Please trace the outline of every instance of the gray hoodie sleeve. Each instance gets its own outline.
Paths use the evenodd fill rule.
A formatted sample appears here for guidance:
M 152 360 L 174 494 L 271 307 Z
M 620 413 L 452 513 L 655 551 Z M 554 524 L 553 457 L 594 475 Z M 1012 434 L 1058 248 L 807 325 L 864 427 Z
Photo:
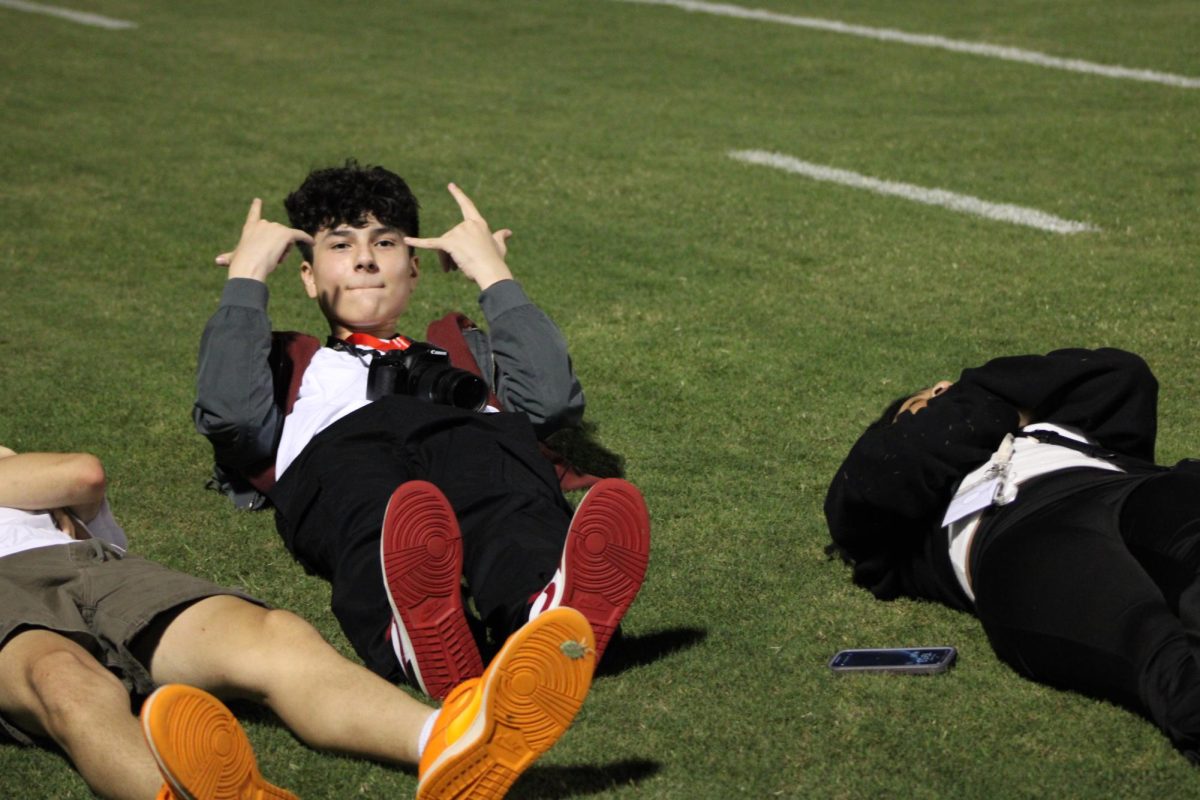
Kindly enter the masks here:
M 585 408 L 585 399 L 581 385 L 573 370 L 565 338 L 560 330 L 540 308 L 534 304 L 515 280 L 503 280 L 492 285 L 480 295 L 479 302 L 489 328 L 488 335 L 469 339 L 474 355 L 493 390 L 506 408 L 527 414 L 539 437 L 543 438 L 561 428 L 580 424 Z
M 256 467 L 273 458 L 282 424 L 282 413 L 275 402 L 272 375 L 268 360 L 271 346 L 271 328 L 266 309 L 269 293 L 266 284 L 253 279 L 235 278 L 226 282 L 218 308 L 206 325 L 200 345 L 197 372 L 197 397 L 193 410 L 195 428 L 212 443 L 217 462 L 244 471 Z

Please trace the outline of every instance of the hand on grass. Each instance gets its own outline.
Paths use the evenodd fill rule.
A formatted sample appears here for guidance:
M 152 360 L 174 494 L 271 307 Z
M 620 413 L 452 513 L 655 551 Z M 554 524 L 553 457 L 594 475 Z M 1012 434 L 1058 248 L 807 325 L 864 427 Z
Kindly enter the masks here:
M 241 237 L 234 251 L 218 255 L 214 262 L 220 266 L 229 266 L 229 278 L 240 277 L 251 278 L 263 282 L 286 257 L 295 243 L 301 242 L 312 245 L 313 238 L 303 231 L 263 219 L 261 215 L 262 201 L 256 197 L 252 202 L 243 227 Z
M 443 271 L 460 270 L 483 290 L 498 281 L 513 278 L 512 274 L 505 262 L 507 251 L 506 241 L 512 236 L 512 230 L 504 229 L 493 232 L 474 204 L 460 188 L 452 183 L 447 187 L 458 204 L 463 215 L 463 221 L 439 237 L 427 238 L 405 237 L 405 243 L 410 246 L 437 250 Z

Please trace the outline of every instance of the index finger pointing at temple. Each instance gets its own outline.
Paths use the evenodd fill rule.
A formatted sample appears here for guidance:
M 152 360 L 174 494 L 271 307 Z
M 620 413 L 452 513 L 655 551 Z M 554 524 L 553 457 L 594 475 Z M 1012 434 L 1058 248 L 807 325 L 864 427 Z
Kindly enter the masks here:
M 403 239 L 405 245 L 424 249 L 440 249 L 442 243 L 441 237 L 429 238 L 424 238 L 404 236 Z
M 451 182 L 448 186 L 448 189 L 458 204 L 465 220 L 468 219 L 483 220 L 482 216 L 472 201 L 455 183 Z

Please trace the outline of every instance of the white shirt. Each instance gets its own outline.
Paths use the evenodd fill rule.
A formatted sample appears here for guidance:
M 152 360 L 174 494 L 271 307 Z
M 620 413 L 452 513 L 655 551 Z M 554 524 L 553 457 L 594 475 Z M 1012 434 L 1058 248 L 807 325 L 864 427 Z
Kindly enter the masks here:
M 49 511 L 32 512 L 0 506 L 0 558 L 27 550 L 49 546 L 66 544 L 76 541 L 57 527 Z M 86 524 L 75 520 L 95 538 L 103 540 L 124 550 L 127 546 L 127 539 L 124 531 L 114 518 L 106 498 L 97 516 Z
M 1123 470 L 1113 464 L 1068 447 L 1043 442 L 1031 437 L 1017 437 L 996 451 L 989 460 L 963 478 L 955 495 L 956 499 L 994 479 L 997 474 L 1003 475 L 994 501 L 946 525 L 951 560 L 958 581 L 969 598 L 975 600 L 967 569 L 971 544 L 979 526 L 982 514 L 994 505 L 1003 505 L 1016 498 L 1019 485 L 1035 477 L 1070 468 L 1085 467 L 1119 472 Z M 1080 432 L 1068 427 L 1046 423 L 1037 423 L 1024 427 L 1023 431 L 1050 431 L 1082 443 L 1096 444 Z
M 370 402 L 366 397 L 368 369 L 359 358 L 349 352 L 323 347 L 315 353 L 304 373 L 293 409 L 284 422 L 275 465 L 277 480 L 314 436 L 341 418 L 365 406 Z

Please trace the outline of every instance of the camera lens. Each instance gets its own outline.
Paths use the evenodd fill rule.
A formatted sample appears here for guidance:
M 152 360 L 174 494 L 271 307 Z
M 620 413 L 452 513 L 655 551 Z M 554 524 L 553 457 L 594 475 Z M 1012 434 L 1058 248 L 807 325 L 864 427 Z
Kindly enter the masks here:
M 426 364 L 421 365 L 422 369 L 413 371 L 413 393 L 416 397 L 433 402 L 465 409 L 477 410 L 483 408 L 487 399 L 488 391 L 485 381 L 470 373 L 444 364 Z
M 440 401 L 459 408 L 478 410 L 485 406 L 488 396 L 488 390 L 486 384 L 483 380 L 472 374 L 455 370 L 455 374 L 447 374 L 439 387 L 439 395 L 444 398 Z

